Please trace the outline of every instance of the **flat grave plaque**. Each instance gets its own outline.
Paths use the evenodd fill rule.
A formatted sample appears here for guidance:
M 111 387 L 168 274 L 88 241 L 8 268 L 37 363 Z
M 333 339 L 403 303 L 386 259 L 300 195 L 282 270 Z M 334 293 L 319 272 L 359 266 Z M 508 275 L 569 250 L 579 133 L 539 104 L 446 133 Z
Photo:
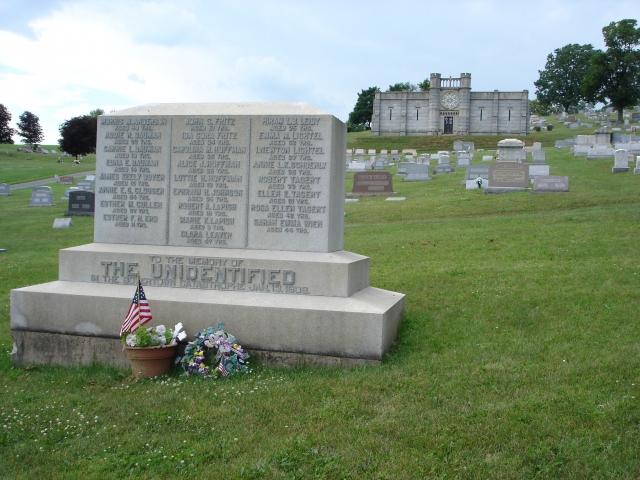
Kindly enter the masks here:
M 533 180 L 533 192 L 569 192 L 569 176 L 536 176 Z

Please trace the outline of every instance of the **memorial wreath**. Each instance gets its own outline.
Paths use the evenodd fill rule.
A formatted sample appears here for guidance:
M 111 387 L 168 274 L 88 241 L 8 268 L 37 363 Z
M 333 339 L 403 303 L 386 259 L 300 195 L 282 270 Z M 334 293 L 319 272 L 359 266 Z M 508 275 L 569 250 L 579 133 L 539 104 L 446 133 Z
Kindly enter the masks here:
M 234 336 L 224 331 L 224 326 L 221 322 L 217 328 L 209 327 L 201 331 L 196 335 L 194 340 L 188 343 L 182 356 L 177 361 L 188 375 L 196 375 L 209 378 L 221 376 L 225 377 L 244 372 L 248 372 L 248 362 L 249 355 L 237 341 Z

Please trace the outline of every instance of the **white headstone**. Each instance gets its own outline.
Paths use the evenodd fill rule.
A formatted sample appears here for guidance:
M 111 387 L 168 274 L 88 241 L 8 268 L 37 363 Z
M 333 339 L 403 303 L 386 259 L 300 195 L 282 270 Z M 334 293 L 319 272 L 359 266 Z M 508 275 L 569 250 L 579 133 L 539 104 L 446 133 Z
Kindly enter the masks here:
M 52 226 L 54 230 L 55 229 L 61 229 L 68 228 L 72 225 L 72 220 L 69 216 L 65 218 L 55 218 Z
M 612 169 L 612 173 L 620 173 L 627 172 L 629 169 L 628 154 L 627 150 L 617 149 L 619 150 L 615 150 L 614 157 L 614 166 Z

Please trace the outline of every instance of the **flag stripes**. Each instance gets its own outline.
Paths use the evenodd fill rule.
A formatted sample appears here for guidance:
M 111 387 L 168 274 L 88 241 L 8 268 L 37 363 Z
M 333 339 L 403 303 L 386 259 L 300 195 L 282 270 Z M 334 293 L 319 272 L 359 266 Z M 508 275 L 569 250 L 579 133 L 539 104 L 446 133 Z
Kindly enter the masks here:
M 126 315 L 120 330 L 120 337 L 125 333 L 134 332 L 138 327 L 143 325 L 151 320 L 152 316 L 149 304 L 140 281 L 139 282 L 130 307 Z

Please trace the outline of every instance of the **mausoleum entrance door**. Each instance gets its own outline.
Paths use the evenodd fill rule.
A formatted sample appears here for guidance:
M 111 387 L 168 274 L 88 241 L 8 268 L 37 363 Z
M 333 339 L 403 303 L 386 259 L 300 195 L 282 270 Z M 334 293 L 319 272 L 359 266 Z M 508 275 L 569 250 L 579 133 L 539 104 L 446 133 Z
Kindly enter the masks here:
M 453 134 L 453 116 L 445 116 L 444 119 L 444 124 L 443 133 L 446 134 Z

